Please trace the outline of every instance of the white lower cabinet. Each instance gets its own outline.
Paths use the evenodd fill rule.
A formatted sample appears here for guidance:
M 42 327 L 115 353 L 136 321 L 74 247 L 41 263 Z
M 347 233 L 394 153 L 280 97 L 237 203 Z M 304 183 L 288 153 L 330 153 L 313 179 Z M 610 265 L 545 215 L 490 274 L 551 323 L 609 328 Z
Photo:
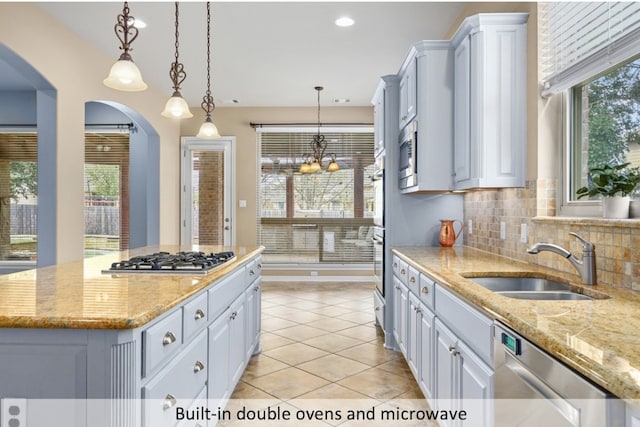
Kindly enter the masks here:
M 393 309 L 393 332 L 397 347 L 405 357 L 408 365 L 426 398 L 430 400 L 430 404 L 440 410 L 467 411 L 467 421 L 441 421 L 446 426 L 458 426 L 467 422 L 475 426 L 491 426 L 493 421 L 492 406 L 493 391 L 492 346 L 492 320 L 461 299 L 409 265 L 406 270 L 414 274 L 394 276 Z M 413 281 L 420 286 L 406 286 L 411 277 L 417 278 Z
M 231 310 L 227 309 L 208 329 L 209 351 L 209 370 L 208 387 L 209 399 L 213 402 L 217 402 L 212 407 L 223 406 L 221 403 L 230 396 L 231 392 L 230 385 L 229 361 L 230 357 L 229 345 L 230 339 L 230 316 Z
M 474 352 L 436 317 L 435 322 L 435 364 L 436 368 L 435 385 L 435 396 L 439 409 L 466 411 L 472 424 L 479 426 L 492 426 L 491 400 L 493 396 L 493 370 L 482 361 Z M 459 424 L 451 421 L 451 426 Z
M 407 357 L 407 327 L 408 318 L 407 314 L 408 306 L 408 287 L 394 276 L 394 313 L 393 332 L 396 343 L 403 355 Z

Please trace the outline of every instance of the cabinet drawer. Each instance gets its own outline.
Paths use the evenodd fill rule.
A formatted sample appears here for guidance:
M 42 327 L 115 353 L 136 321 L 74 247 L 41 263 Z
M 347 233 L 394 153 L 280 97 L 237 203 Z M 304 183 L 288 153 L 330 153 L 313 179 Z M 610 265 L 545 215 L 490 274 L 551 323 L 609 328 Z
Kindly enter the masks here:
M 435 289 L 435 304 L 436 314 L 451 329 L 490 366 L 492 365 L 492 321 L 487 317 L 453 294 L 436 284 Z
M 403 283 L 408 286 L 408 263 L 400 259 L 398 261 L 399 266 L 398 269 L 398 276 L 402 283 Z
M 144 362 L 143 371 L 143 376 L 149 376 L 158 366 L 161 362 L 180 348 L 182 343 L 182 310 L 179 309 L 168 316 L 151 326 L 143 332 L 143 358 Z
M 413 266 L 407 266 L 407 285 L 410 291 L 414 293 L 417 297 L 418 293 L 419 295 L 420 276 L 419 272 Z
M 216 319 L 239 295 L 244 293 L 245 287 L 245 268 L 241 268 L 222 280 L 214 284 L 208 291 L 208 297 L 209 319 L 212 320 Z
M 419 291 L 418 295 L 420 299 L 426 306 L 432 310 L 434 310 L 434 298 L 435 294 L 434 290 L 435 284 L 433 280 L 426 276 L 420 273 L 420 278 Z
M 393 274 L 398 277 L 400 277 L 400 271 L 399 264 L 400 266 L 400 261 L 398 257 L 394 255 L 392 259 L 392 266 Z
M 187 408 L 205 387 L 207 376 L 207 331 L 202 331 L 172 362 L 143 388 L 145 425 L 149 427 L 164 426 L 174 426 L 176 422 L 175 406 Z
M 208 294 L 205 292 L 183 306 L 183 317 L 184 339 L 186 343 L 190 338 L 192 336 L 206 326 L 208 318 L 208 311 L 207 307 L 208 303 Z
M 374 291 L 373 295 L 374 303 L 374 313 L 376 318 L 377 324 L 384 328 L 385 303 L 381 297 L 378 292 Z
M 246 266 L 246 283 L 249 284 L 253 282 L 257 278 L 261 275 L 262 263 L 261 257 L 257 257 L 251 262 Z

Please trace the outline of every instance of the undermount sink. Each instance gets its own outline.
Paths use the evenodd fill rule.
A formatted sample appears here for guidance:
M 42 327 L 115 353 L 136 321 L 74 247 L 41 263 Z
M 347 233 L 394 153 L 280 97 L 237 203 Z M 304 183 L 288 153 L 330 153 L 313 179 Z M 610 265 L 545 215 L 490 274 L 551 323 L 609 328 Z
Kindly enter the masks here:
M 585 300 L 604 299 L 609 297 L 607 295 L 594 293 L 595 296 L 588 295 L 574 291 L 571 285 L 547 279 L 535 277 L 518 277 L 495 276 L 491 277 L 468 277 L 466 278 L 502 296 L 519 299 L 542 300 Z

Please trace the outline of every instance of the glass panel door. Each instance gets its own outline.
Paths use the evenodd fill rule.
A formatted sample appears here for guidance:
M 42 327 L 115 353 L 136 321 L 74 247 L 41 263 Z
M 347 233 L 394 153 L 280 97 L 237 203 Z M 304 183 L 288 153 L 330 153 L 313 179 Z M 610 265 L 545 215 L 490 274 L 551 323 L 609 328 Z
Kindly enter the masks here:
M 182 215 L 182 223 L 181 244 L 186 245 L 233 245 L 234 237 L 232 208 L 231 155 L 231 140 L 223 140 L 207 141 L 194 138 L 183 138 Z

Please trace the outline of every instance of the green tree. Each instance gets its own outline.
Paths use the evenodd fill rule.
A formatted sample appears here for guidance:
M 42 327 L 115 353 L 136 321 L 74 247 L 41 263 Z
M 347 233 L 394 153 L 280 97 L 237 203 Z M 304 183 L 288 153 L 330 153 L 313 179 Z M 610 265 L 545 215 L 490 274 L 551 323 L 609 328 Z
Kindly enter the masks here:
M 85 164 L 85 179 L 87 182 L 85 190 L 94 196 L 118 197 L 120 190 L 120 175 L 119 166 L 115 165 L 95 164 Z
M 10 161 L 10 196 L 16 203 L 21 198 L 27 198 L 31 196 L 37 196 L 38 187 L 37 184 L 37 162 L 21 161 Z

